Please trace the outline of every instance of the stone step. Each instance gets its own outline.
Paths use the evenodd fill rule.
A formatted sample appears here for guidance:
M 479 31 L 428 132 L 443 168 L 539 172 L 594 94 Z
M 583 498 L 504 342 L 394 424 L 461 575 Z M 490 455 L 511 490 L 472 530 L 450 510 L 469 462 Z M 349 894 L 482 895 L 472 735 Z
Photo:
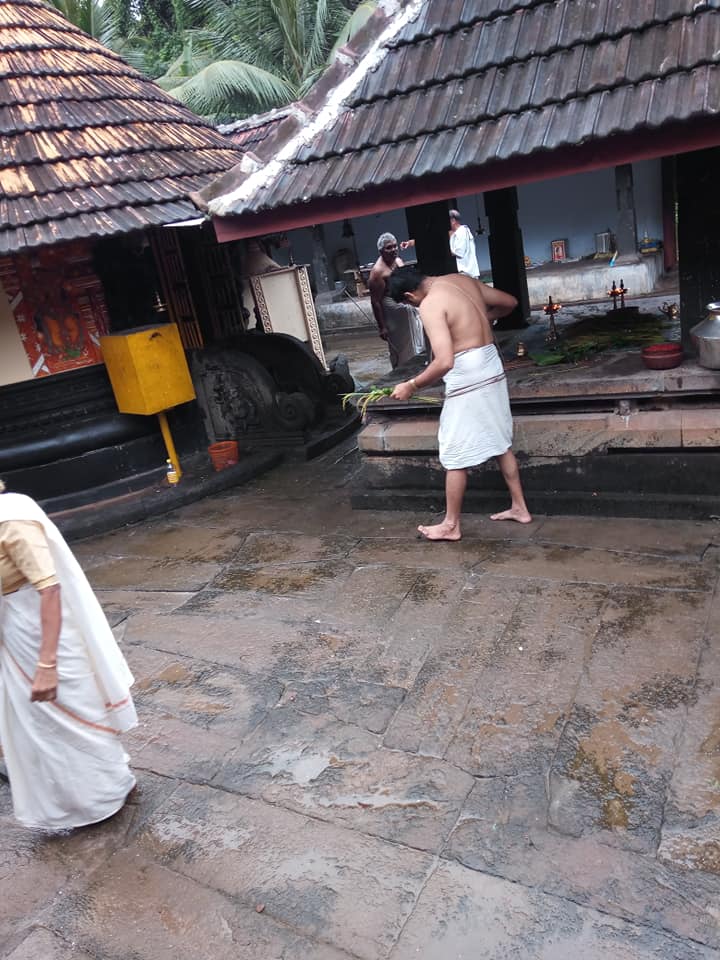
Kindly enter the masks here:
M 641 410 L 622 415 L 612 412 L 519 415 L 514 417 L 514 450 L 517 455 L 535 458 L 578 456 L 621 449 L 647 450 L 658 449 L 672 450 L 720 448 L 720 410 L 705 407 L 684 409 L 674 408 L 663 410 Z M 396 456 L 437 453 L 437 414 L 428 415 L 399 417 L 374 415 L 360 433 L 359 448 L 365 456 L 392 454 Z
M 596 516 L 634 518 L 652 518 L 697 521 L 720 518 L 720 496 L 642 494 L 599 491 L 591 493 L 575 490 L 539 491 L 525 487 L 529 509 L 537 516 Z M 444 497 L 442 488 L 421 490 L 397 489 L 368 489 L 358 485 L 351 496 L 353 509 L 412 511 L 416 513 L 439 514 L 444 510 Z M 483 490 L 469 486 L 463 505 L 463 513 L 479 513 L 488 514 L 506 509 L 509 503 L 506 490 Z
M 515 438 L 513 448 L 520 464 L 524 489 L 532 510 L 545 513 L 705 519 L 720 514 L 720 491 L 716 482 L 720 472 L 720 411 L 707 407 L 630 412 L 626 417 L 610 412 L 521 415 L 514 418 Z M 437 413 L 420 416 L 392 416 L 375 413 L 358 438 L 362 464 L 352 499 L 354 507 L 380 509 L 442 509 L 445 474 L 437 457 Z M 465 505 L 467 511 L 495 510 L 507 502 L 507 493 L 495 460 L 471 470 Z

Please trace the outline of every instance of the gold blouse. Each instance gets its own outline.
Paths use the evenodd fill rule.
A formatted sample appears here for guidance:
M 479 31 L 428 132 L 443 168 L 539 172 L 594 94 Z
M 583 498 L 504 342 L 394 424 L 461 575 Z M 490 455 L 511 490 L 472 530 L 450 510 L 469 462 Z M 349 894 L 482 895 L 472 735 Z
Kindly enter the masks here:
M 48 543 L 41 525 L 31 521 L 12 521 L 0 522 L 0 583 L 3 595 L 12 593 L 28 583 L 41 590 L 58 582 Z

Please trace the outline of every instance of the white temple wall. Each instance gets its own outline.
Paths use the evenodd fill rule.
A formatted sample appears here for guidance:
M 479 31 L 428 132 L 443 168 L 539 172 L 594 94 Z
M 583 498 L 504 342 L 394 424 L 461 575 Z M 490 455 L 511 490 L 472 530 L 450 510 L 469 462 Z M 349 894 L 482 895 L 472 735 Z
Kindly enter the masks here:
M 567 258 L 580 258 L 595 253 L 595 234 L 615 229 L 616 212 L 615 174 L 613 167 L 522 185 L 518 188 L 519 220 L 523 235 L 525 253 L 535 265 L 551 261 L 551 240 L 567 239 Z M 650 160 L 633 164 L 638 242 L 646 232 L 651 238 L 662 238 L 661 160 Z M 400 242 L 408 237 L 404 208 L 351 219 L 360 264 L 372 263 L 377 256 L 376 242 L 379 235 L 386 231 L 394 233 Z M 325 247 L 328 258 L 330 281 L 335 281 L 334 262 L 342 247 L 353 252 L 353 238 L 342 237 L 343 220 L 324 224 Z M 458 207 L 464 221 L 476 232 L 479 221 L 487 232 L 488 225 L 484 210 L 483 196 L 479 194 L 457 198 Z M 288 233 L 295 262 L 312 264 L 312 236 L 309 227 Z M 490 272 L 490 260 L 486 232 L 475 236 L 480 271 Z M 288 263 L 287 250 L 273 252 L 274 259 L 284 265 Z M 338 214 L 342 213 L 342 205 L 338 202 Z

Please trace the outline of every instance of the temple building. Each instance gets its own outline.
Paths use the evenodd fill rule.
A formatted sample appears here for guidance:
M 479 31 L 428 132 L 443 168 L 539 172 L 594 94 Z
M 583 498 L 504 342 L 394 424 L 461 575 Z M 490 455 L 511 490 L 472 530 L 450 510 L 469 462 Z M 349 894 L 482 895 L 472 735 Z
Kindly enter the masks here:
M 169 414 L 182 454 L 192 454 L 228 436 L 252 446 L 301 442 L 322 417 L 323 391 L 337 404 L 337 383 L 327 384 L 329 363 L 296 337 L 277 335 L 274 359 L 269 363 L 266 337 L 249 335 L 261 326 L 250 291 L 253 260 L 242 244 L 217 244 L 213 230 L 189 197 L 244 159 L 243 150 L 40 0 L 5 0 L 0 6 L 0 133 L 4 150 L 0 165 L 0 473 L 10 488 L 34 495 L 55 513 L 149 489 L 163 476 L 167 456 L 155 418 L 119 413 L 103 359 L 102 336 L 169 322 L 176 323 L 192 371 L 197 397 Z M 267 295 L 289 311 L 300 335 L 302 271 L 295 271 Z
M 624 310 L 625 293 L 646 293 L 664 272 L 678 268 L 679 321 L 668 336 L 683 341 L 683 366 L 663 371 L 645 369 L 638 349 L 611 350 L 580 365 L 564 362 L 547 371 L 527 362 L 508 371 L 516 422 L 516 439 L 528 486 L 550 511 L 607 509 L 705 515 L 718 505 L 711 477 L 720 436 L 716 422 L 720 372 L 699 365 L 690 331 L 704 316 L 706 303 L 720 299 L 720 185 L 716 173 L 720 156 L 720 10 L 715 0 L 666 0 L 621 4 L 607 0 L 427 0 L 395 4 L 387 0 L 303 99 L 273 117 L 235 126 L 227 135 L 245 149 L 245 161 L 194 196 L 211 217 L 220 242 L 310 229 L 317 247 L 329 236 L 358 239 L 357 223 L 382 223 L 415 240 L 418 265 L 430 275 L 454 270 L 447 245 L 448 209 L 457 205 L 475 231 L 478 218 L 487 234 L 477 243 L 489 280 L 518 297 L 518 309 L 500 325 L 501 343 L 524 335 L 532 306 L 555 294 L 563 272 L 532 272 L 539 257 L 566 268 L 576 256 L 587 278 L 575 299 L 598 299 L 616 288 Z M 428 412 L 387 403 L 373 413 L 360 441 L 365 458 L 364 481 L 355 498 L 360 505 L 438 498 L 442 476 L 432 470 L 436 419 Z M 493 472 L 480 471 L 475 490 L 480 505 L 497 495 Z M 539 246 L 524 212 L 532 200 L 548 231 Z M 649 320 L 632 307 L 623 313 L 623 335 Z M 583 224 L 571 219 L 580 208 L 587 212 Z M 604 219 L 594 218 L 598 203 L 605 207 Z

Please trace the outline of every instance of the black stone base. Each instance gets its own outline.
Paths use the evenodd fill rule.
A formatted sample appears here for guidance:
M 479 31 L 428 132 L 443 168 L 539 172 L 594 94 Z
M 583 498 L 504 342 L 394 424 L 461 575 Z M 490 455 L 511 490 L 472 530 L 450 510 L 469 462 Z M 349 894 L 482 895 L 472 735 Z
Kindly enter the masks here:
M 562 457 L 534 465 L 531 459 L 520 464 L 523 485 L 530 510 L 538 514 L 565 515 L 593 515 L 704 520 L 720 516 L 720 492 L 716 483 L 720 472 L 720 450 L 704 450 L 698 452 L 676 451 L 619 452 L 581 457 Z M 444 472 L 434 457 L 366 457 L 352 496 L 352 506 L 361 509 L 402 509 L 438 512 L 444 510 Z M 501 475 L 494 464 L 471 471 L 464 506 L 464 512 L 492 512 L 508 507 L 508 495 Z
M 214 471 L 206 454 L 200 454 L 183 460 L 184 475 L 176 486 L 168 486 L 163 477 L 157 477 L 153 483 L 131 492 L 106 498 L 107 489 L 97 488 L 95 501 L 70 509 L 63 509 L 62 500 L 46 500 L 41 503 L 67 539 L 74 540 L 104 533 L 122 526 L 164 514 L 199 499 L 245 483 L 275 466 L 282 460 L 282 454 L 276 451 L 266 451 L 242 456 L 237 465 L 218 472 Z

